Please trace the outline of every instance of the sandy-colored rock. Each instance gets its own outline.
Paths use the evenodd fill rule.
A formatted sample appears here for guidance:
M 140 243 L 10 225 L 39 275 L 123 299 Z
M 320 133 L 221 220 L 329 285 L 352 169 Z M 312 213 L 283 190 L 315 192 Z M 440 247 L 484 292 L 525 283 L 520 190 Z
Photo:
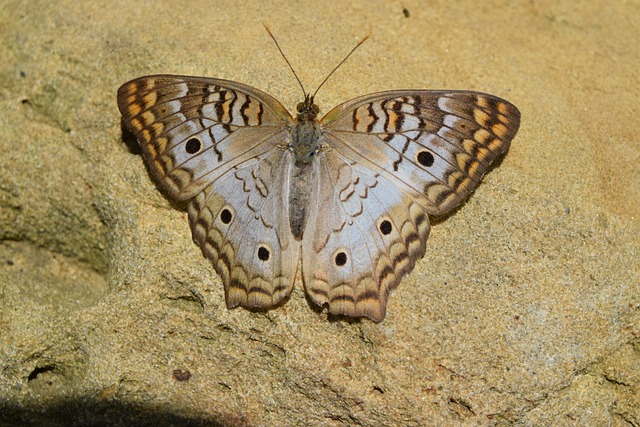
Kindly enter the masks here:
M 640 425 L 640 137 L 637 131 L 639 112 L 640 10 L 635 2 L 474 2 L 454 2 L 302 2 L 139 2 L 5 1 L 0 14 L 0 425 L 316 425 L 320 426 L 543 425 Z M 371 30 L 372 36 L 332 78 L 316 98 L 323 111 L 358 95 L 385 89 L 418 88 L 481 90 L 504 97 L 521 108 L 522 126 L 507 155 L 461 209 L 433 226 L 426 255 L 392 294 L 384 322 L 330 320 L 306 301 L 300 280 L 287 304 L 265 313 L 226 309 L 220 279 L 191 240 L 184 207 L 171 204 L 154 185 L 133 145 L 123 142 L 115 95 L 120 83 L 151 72 L 202 75 L 238 80 L 266 91 L 291 108 L 302 98 L 299 88 L 261 24 L 267 21 L 308 89 L 315 87 L 361 36 Z

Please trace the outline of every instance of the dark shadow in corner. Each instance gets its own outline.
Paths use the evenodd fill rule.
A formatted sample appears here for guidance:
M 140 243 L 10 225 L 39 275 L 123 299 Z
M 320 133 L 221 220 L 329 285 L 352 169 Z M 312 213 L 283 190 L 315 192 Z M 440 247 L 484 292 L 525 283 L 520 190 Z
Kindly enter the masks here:
M 48 426 L 52 427 L 73 426 L 102 426 L 127 427 L 148 426 L 152 427 L 165 426 L 209 427 L 236 426 L 251 426 L 242 414 L 224 413 L 217 417 L 206 417 L 201 414 L 185 412 L 179 413 L 164 406 L 133 405 L 110 400 L 98 400 L 94 398 L 89 398 L 78 400 L 65 400 L 54 402 L 35 401 L 30 399 L 32 403 L 17 405 L 13 402 L 9 403 L 0 398 L 0 426 Z M 220 412 L 225 410 L 221 407 Z

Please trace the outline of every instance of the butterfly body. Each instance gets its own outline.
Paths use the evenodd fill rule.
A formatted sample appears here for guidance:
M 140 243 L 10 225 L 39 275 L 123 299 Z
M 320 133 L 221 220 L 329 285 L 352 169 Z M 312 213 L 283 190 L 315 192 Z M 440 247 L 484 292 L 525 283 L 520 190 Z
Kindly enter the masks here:
M 288 148 L 294 153 L 294 165 L 290 185 L 289 208 L 291 231 L 296 239 L 301 240 L 306 220 L 306 211 L 309 201 L 314 178 L 314 169 L 312 165 L 316 154 L 320 148 L 321 126 L 317 118 L 319 108 L 313 102 L 313 98 L 307 96 L 304 102 L 299 104 L 297 116 L 288 130 L 290 134 Z
M 319 109 L 310 95 L 298 106 L 295 119 L 275 98 L 250 86 L 226 80 L 184 76 L 159 75 L 142 77 L 124 84 L 118 91 L 118 104 L 126 127 L 137 137 L 151 174 L 172 199 L 189 201 L 188 210 L 193 238 L 222 278 L 228 307 L 268 308 L 277 305 L 290 294 L 299 265 L 309 299 L 334 314 L 383 320 L 389 293 L 424 254 L 429 230 L 429 215 L 443 215 L 456 207 L 476 188 L 492 162 L 506 151 L 519 126 L 520 114 L 516 107 L 501 98 L 477 92 L 408 90 L 375 93 L 342 103 L 318 120 Z

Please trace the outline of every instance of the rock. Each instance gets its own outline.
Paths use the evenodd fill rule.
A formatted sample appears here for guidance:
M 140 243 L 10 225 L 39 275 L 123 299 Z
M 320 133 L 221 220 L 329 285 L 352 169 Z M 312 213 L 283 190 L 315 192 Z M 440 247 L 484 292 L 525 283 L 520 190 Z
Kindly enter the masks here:
M 251 5 L 159 2 L 105 4 L 97 1 L 29 4 L 13 1 L 0 10 L 0 104 L 0 418 L 2 425 L 537 425 L 640 425 L 640 181 L 638 177 L 637 96 L 637 54 L 631 41 L 640 39 L 637 7 L 613 2 L 603 14 L 595 4 L 519 5 L 480 9 L 468 1 L 412 9 L 409 17 L 390 3 L 371 10 L 366 3 L 288 4 L 286 14 L 274 3 Z M 288 302 L 266 313 L 226 308 L 220 279 L 192 241 L 184 206 L 172 205 L 153 184 L 133 143 L 123 141 L 115 95 L 120 84 L 140 75 L 162 72 L 230 78 L 263 89 L 292 109 L 302 95 L 260 22 L 265 18 L 306 84 L 315 85 L 370 27 L 374 35 L 332 78 L 316 98 L 324 112 L 343 100 L 378 90 L 411 87 L 483 90 L 512 100 L 522 111 L 522 124 L 509 152 L 462 208 L 433 225 L 426 255 L 390 296 L 386 320 L 381 323 L 330 318 L 306 301 L 300 277 Z

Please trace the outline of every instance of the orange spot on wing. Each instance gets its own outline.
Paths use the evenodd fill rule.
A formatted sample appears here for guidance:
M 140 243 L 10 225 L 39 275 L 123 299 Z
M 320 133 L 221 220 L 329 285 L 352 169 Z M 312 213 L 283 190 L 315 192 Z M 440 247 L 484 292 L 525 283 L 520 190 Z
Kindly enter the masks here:
M 135 116 L 139 114 L 142 110 L 140 105 L 134 102 L 132 103 L 130 103 L 127 109 L 128 115 L 131 116 Z
M 494 124 L 491 128 L 491 129 L 499 138 L 504 139 L 507 129 L 505 125 L 501 123 L 497 123 L 499 124 Z
M 473 112 L 474 119 L 479 125 L 483 127 L 487 127 L 487 123 L 489 119 L 489 115 L 481 109 L 475 108 Z
M 157 93 L 156 91 L 152 91 L 148 93 L 143 97 L 143 100 L 145 104 L 145 109 L 147 109 L 155 104 L 157 100 Z

